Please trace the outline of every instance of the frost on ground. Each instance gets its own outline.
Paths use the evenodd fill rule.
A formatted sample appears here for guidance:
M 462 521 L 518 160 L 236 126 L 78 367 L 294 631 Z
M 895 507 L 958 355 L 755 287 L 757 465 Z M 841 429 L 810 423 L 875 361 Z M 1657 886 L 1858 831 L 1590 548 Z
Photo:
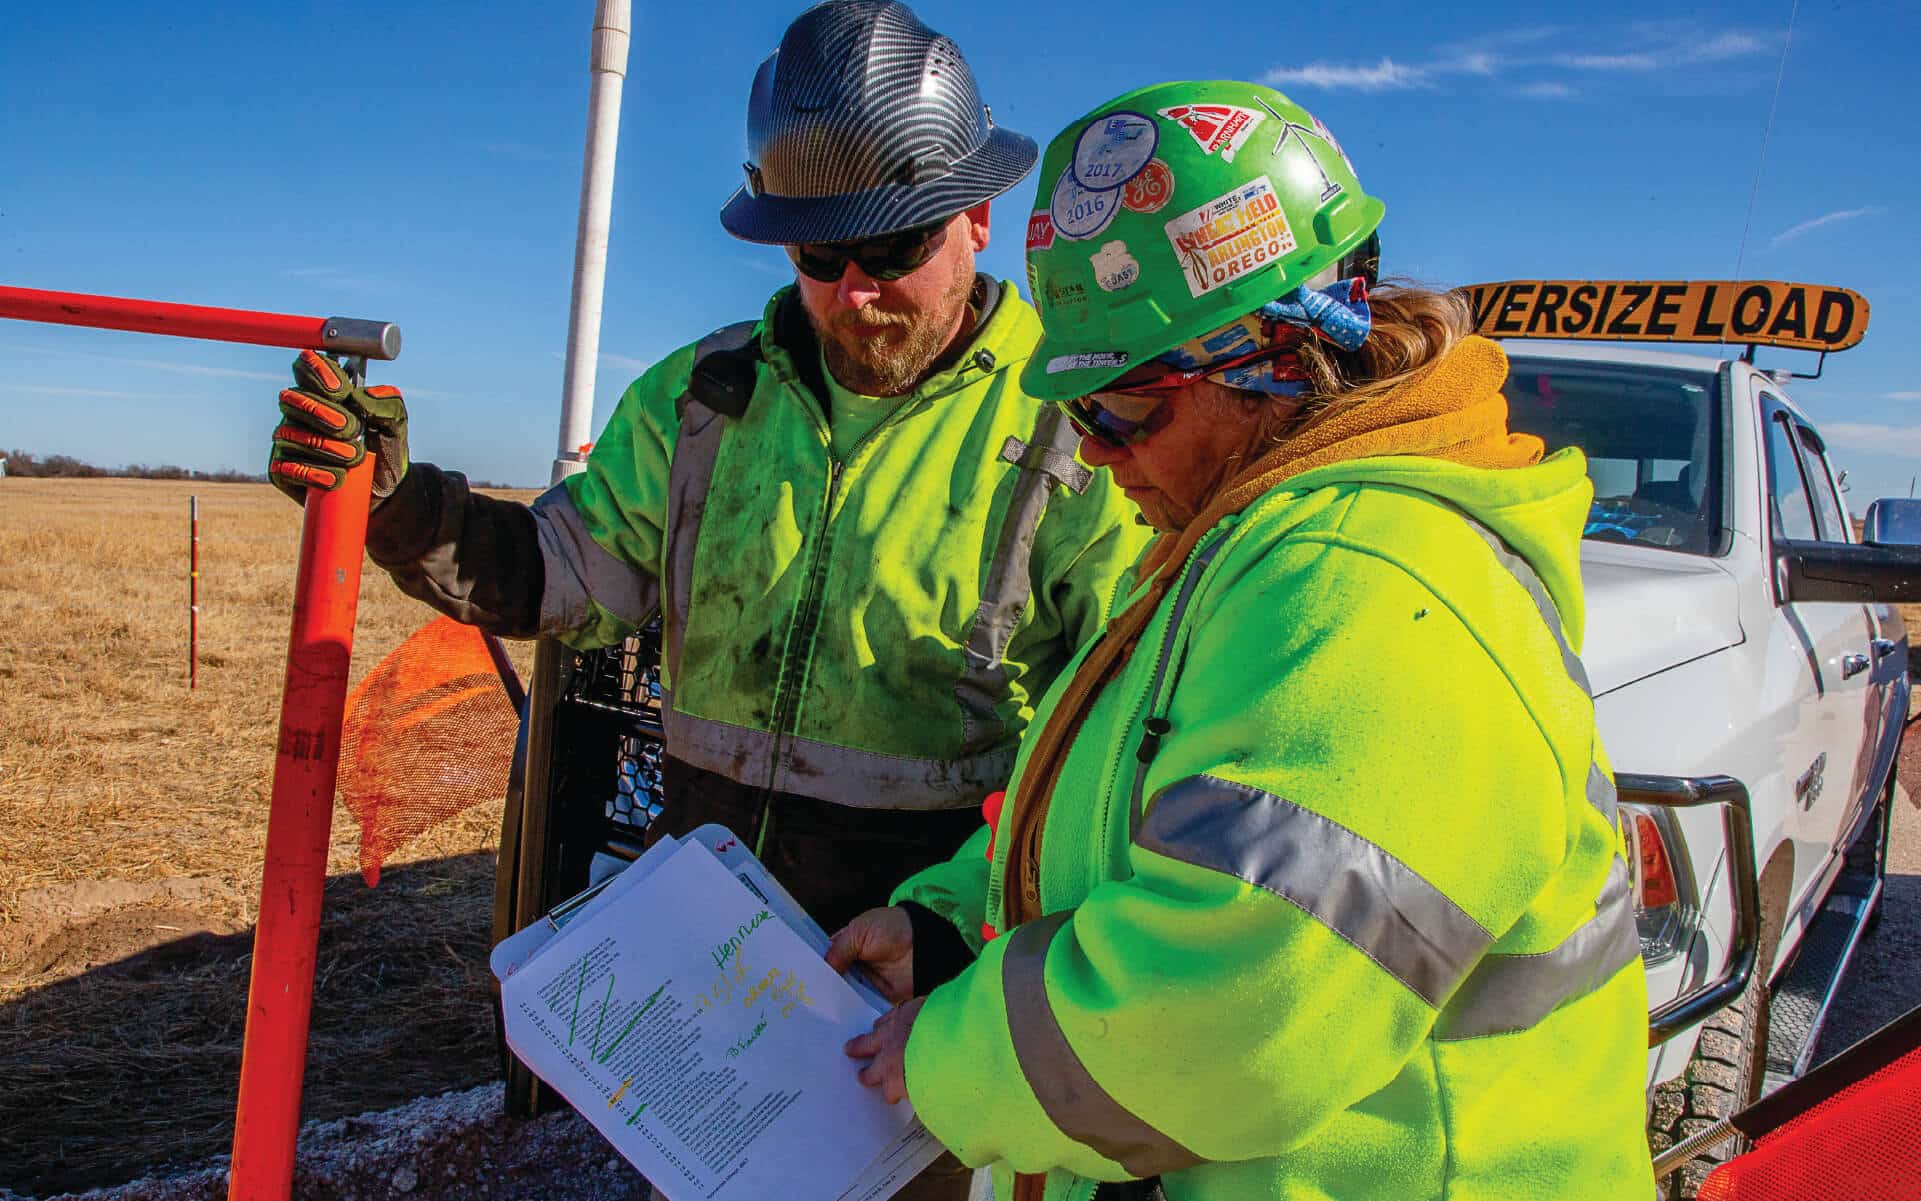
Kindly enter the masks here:
M 307 1125 L 301 1130 L 292 1198 L 299 1201 L 645 1201 L 650 1191 L 636 1171 L 617 1156 L 598 1133 L 570 1110 L 524 1121 L 506 1116 L 501 1107 L 501 1086 L 496 1083 L 422 1099 L 391 1110 Z M 144 1178 L 115 1188 L 61 1194 L 46 1201 L 226 1201 L 227 1159 L 223 1156 L 168 1176 Z M 35 1199 L 0 1188 L 0 1201 L 31 1201 Z

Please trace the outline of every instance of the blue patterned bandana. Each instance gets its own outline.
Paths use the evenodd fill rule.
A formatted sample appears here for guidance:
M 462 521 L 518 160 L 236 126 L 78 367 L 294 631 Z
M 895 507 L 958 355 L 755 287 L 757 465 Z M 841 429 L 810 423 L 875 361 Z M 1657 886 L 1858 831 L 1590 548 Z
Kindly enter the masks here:
M 1365 280 L 1356 276 L 1321 289 L 1299 288 L 1196 339 L 1190 339 L 1156 359 L 1184 371 L 1203 370 L 1208 364 L 1242 356 L 1277 344 L 1296 343 L 1314 335 L 1352 352 L 1363 345 L 1372 327 Z M 1288 354 L 1232 368 L 1210 378 L 1227 387 L 1293 397 L 1305 389 L 1307 377 L 1296 355 Z

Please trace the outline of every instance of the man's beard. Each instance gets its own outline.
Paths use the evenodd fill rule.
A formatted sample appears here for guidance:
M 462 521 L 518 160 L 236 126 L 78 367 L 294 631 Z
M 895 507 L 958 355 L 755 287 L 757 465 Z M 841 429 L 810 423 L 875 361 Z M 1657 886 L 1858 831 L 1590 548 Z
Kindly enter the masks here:
M 945 350 L 973 284 L 972 274 L 960 272 L 934 313 L 893 313 L 870 306 L 837 315 L 830 330 L 816 329 L 828 369 L 842 386 L 860 395 L 893 396 L 906 393 L 919 383 Z M 889 327 L 877 336 L 857 336 L 849 327 L 856 325 Z

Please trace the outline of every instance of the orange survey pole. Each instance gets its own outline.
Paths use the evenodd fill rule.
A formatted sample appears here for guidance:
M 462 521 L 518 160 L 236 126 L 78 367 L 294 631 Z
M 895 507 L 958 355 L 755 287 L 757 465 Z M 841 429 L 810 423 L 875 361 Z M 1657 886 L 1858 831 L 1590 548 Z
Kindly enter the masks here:
M 230 1201 L 286 1201 L 291 1189 L 339 748 L 370 498 L 373 458 L 348 471 L 341 486 L 330 492 L 308 490 L 300 552 L 241 1068 L 229 1192 Z
M 256 931 L 229 1188 L 229 1201 L 286 1201 L 290 1196 L 338 758 L 374 464 L 370 457 L 349 471 L 333 492 L 309 491 L 305 507 L 268 827 L 260 913 Z M 359 378 L 366 358 L 392 359 L 400 352 L 400 330 L 390 323 L 332 317 L 322 318 L 0 286 L 0 318 L 334 352 L 355 358 L 349 368 Z

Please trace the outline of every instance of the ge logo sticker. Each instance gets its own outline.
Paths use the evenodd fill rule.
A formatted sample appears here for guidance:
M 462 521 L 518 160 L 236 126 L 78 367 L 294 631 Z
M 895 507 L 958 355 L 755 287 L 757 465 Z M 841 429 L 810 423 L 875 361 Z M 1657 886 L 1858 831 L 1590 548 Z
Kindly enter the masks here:
M 1154 120 L 1142 114 L 1122 111 L 1099 118 L 1084 129 L 1077 140 L 1069 172 L 1077 184 L 1091 190 L 1109 190 L 1120 186 L 1140 172 L 1150 161 L 1158 143 L 1158 131 Z
M 1152 160 L 1137 174 L 1124 185 L 1122 203 L 1126 210 L 1143 213 L 1157 212 L 1168 203 L 1174 188 L 1174 176 L 1164 161 L 1157 158 Z
M 1062 173 L 1053 192 L 1049 211 L 1058 236 L 1071 240 L 1083 240 L 1097 235 L 1107 228 L 1120 208 L 1121 191 L 1118 187 L 1101 191 L 1087 189 L 1076 182 L 1071 167 Z

